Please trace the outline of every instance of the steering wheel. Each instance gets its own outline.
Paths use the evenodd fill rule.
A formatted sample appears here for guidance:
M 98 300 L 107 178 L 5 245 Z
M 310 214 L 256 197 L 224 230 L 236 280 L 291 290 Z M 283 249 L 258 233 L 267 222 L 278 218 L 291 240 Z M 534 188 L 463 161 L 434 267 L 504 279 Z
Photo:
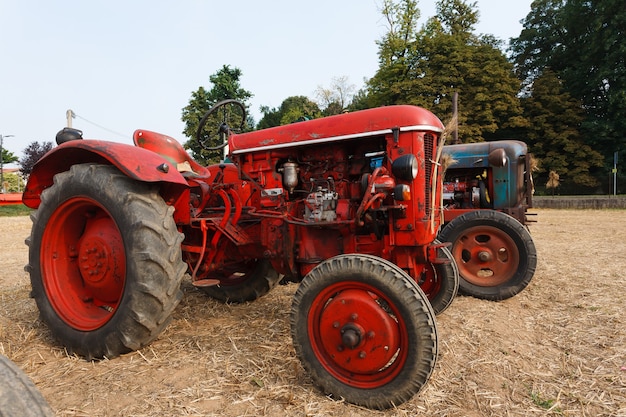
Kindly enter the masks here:
M 206 150 L 212 151 L 224 148 L 228 143 L 228 137 L 233 133 L 238 133 L 243 131 L 247 116 L 245 106 L 240 102 L 234 99 L 226 99 L 215 104 L 200 120 L 196 134 L 196 138 L 201 147 Z M 217 126 L 217 130 L 212 131 L 211 128 Z

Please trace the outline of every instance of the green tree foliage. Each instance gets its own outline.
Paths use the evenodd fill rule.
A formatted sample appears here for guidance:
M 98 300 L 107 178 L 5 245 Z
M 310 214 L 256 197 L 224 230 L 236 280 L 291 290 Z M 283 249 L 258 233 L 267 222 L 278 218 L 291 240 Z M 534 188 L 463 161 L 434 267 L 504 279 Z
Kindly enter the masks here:
M 416 1 L 404 0 L 397 4 L 387 0 L 381 10 L 388 24 L 388 31 L 379 42 L 379 71 L 367 82 L 367 96 L 357 95 L 357 105 L 371 107 L 394 104 L 413 104 L 427 108 L 442 118 L 450 118 L 452 111 L 452 96 L 456 91 L 459 95 L 459 136 L 466 142 L 500 139 L 512 130 L 527 125 L 517 95 L 520 84 L 513 71 L 513 67 L 501 50 L 500 43 L 492 36 L 478 36 L 472 33 L 479 18 L 475 3 L 469 4 L 461 0 L 440 0 L 437 4 L 438 13 L 418 31 L 416 27 L 419 14 Z
M 554 71 L 559 72 L 561 63 L 550 62 L 563 59 L 564 49 L 563 41 L 566 34 L 562 25 L 559 12 L 566 0 L 535 0 L 531 6 L 531 11 L 523 21 L 523 29 L 519 37 L 511 40 L 510 49 L 515 66 L 515 70 L 526 86 L 530 85 L 534 79 L 541 74 L 541 70 L 546 67 L 551 67 Z
M 1 156 L 3 164 L 17 162 L 19 158 L 16 155 L 5 148 L 2 148 L 2 154 Z
M 54 147 L 53 143 L 49 141 L 40 143 L 36 141 L 29 143 L 28 147 L 23 150 L 23 157 L 19 161 L 20 170 L 23 176 L 27 178 L 32 171 L 34 165 L 48 152 Z
M 368 93 L 366 88 L 360 88 L 354 95 L 350 104 L 347 108 L 348 111 L 356 111 L 366 109 L 370 107 Z
M 563 82 L 564 89 L 573 97 L 581 101 L 586 114 L 580 128 L 590 144 L 605 156 L 606 170 L 610 168 L 612 152 L 619 150 L 622 155 L 626 155 L 626 137 L 623 133 L 626 128 L 626 43 L 623 36 L 626 31 L 626 11 L 623 0 L 537 0 L 532 3 L 531 11 L 523 22 L 523 29 L 519 37 L 511 41 L 511 54 L 517 72 L 524 81 L 525 86 L 530 87 L 536 78 L 542 74 L 544 68 L 551 68 Z
M 248 106 L 246 102 L 253 96 L 250 92 L 242 88 L 240 84 L 240 80 L 242 73 L 240 69 L 224 65 L 221 69 L 209 77 L 209 79 L 213 86 L 208 92 L 203 86 L 193 93 L 188 105 L 182 109 L 182 120 L 185 124 L 184 134 L 190 139 L 184 144 L 185 148 L 192 151 L 192 157 L 199 162 L 206 165 L 219 162 L 223 157 L 223 150 L 215 150 L 211 151 L 204 149 L 196 139 L 196 133 L 198 129 L 200 120 L 214 105 L 223 100 L 228 99 L 235 99 L 241 101 L 247 109 Z M 212 129 L 214 139 L 218 137 L 215 132 L 219 126 L 213 126 L 207 122 L 206 129 Z M 246 130 L 254 125 L 254 121 L 248 118 L 246 121 Z M 209 146 L 215 146 L 220 145 L 217 143 L 208 143 Z
M 5 172 L 3 176 L 4 178 L 4 185 L 3 183 L 4 188 L 7 193 L 15 193 L 22 192 L 25 186 L 25 182 L 23 178 L 18 174 Z
M 282 102 L 280 107 L 271 109 L 266 106 L 261 107 L 261 111 L 263 115 L 257 126 L 258 129 L 261 129 L 283 125 L 299 121 L 321 117 L 322 113 L 317 104 L 305 96 L 293 96 L 287 98 Z
M 531 95 L 522 100 L 525 113 L 533 122 L 527 129 L 527 136 L 531 152 L 542 162 L 536 183 L 543 183 L 549 180 L 548 173 L 553 171 L 559 173 L 563 189 L 570 191 L 583 189 L 580 187 L 595 187 L 599 185 L 597 179 L 591 174 L 594 169 L 602 166 L 603 159 L 601 154 L 590 146 L 584 139 L 579 130 L 580 126 L 584 119 L 584 115 L 580 101 L 574 98 L 563 89 L 562 82 L 553 71 L 546 69 L 533 83 Z

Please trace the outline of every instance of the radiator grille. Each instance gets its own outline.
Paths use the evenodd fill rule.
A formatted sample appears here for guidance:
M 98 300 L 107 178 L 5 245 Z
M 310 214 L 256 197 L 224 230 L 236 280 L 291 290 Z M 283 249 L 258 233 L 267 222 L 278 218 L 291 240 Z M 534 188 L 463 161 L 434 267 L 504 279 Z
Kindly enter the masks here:
M 432 209 L 432 201 L 431 197 L 432 183 L 432 173 L 434 153 L 434 147 L 435 139 L 433 135 L 429 133 L 424 135 L 423 141 L 424 143 L 425 167 L 425 212 L 427 216 L 430 216 Z

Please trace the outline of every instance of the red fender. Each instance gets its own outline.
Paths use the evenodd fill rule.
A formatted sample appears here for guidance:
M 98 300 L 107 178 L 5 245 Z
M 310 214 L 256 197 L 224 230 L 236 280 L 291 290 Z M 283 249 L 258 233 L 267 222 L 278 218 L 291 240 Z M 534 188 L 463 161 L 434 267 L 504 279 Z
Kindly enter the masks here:
M 130 145 L 106 141 L 89 139 L 69 141 L 54 148 L 35 164 L 31 173 L 23 195 L 23 203 L 30 208 L 35 209 L 39 208 L 41 192 L 53 184 L 53 178 L 55 174 L 69 170 L 72 165 L 91 162 L 114 165 L 122 172 L 129 177 L 139 181 L 154 183 L 161 183 L 161 194 L 167 203 L 178 206 L 177 201 L 188 188 L 188 183 L 172 163 L 153 151 Z

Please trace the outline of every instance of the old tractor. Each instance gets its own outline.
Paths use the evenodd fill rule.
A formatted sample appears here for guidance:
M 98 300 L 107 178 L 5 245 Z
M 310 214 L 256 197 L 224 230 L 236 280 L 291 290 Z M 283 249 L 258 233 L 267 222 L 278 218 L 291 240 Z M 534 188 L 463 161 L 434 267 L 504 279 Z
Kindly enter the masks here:
M 527 210 L 532 206 L 532 159 L 524 142 L 512 140 L 497 141 L 444 146 L 445 159 L 451 160 L 444 179 L 444 225 L 439 235 L 440 241 L 451 242 L 451 250 L 459 270 L 460 278 L 459 292 L 479 298 L 496 301 L 506 299 L 519 293 L 528 285 L 534 274 L 537 261 L 537 252 L 527 226 L 532 220 Z
M 291 334 L 297 357 L 319 387 L 336 398 L 376 409 L 392 407 L 412 398 L 428 380 L 437 358 L 437 331 L 434 317 L 451 303 L 458 289 L 458 272 L 447 246 L 436 240 L 441 220 L 442 173 L 439 162 L 445 135 L 442 123 L 429 111 L 413 106 L 393 106 L 367 110 L 244 133 L 245 109 L 241 102 L 226 100 L 215 105 L 201 120 L 195 139 L 208 151 L 227 149 L 225 162 L 206 167 L 195 162 L 175 139 L 152 131 L 136 130 L 133 145 L 97 140 L 82 140 L 82 132 L 66 128 L 57 135 L 58 145 L 35 165 L 24 193 L 24 204 L 34 209 L 28 263 L 33 295 L 45 323 L 68 350 L 88 358 L 109 358 L 144 347 L 164 331 L 181 296 L 181 283 L 184 278 L 211 297 L 228 302 L 248 302 L 268 293 L 279 281 L 298 282 L 290 313 Z

